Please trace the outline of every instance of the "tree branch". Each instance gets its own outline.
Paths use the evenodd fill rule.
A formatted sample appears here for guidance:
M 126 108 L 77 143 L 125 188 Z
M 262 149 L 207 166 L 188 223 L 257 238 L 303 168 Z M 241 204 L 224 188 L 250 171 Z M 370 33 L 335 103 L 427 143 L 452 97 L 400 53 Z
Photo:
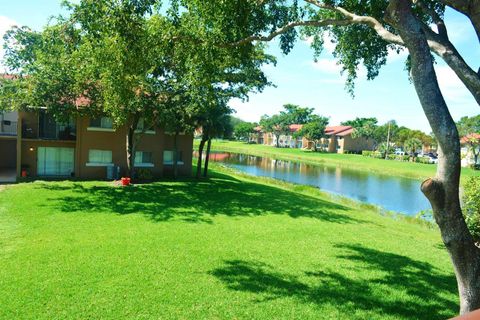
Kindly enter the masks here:
M 229 46 L 238 46 L 255 41 L 268 42 L 272 40 L 276 37 L 287 32 L 288 31 L 296 27 L 303 26 L 314 26 L 318 27 L 335 25 L 336 26 L 345 26 L 353 23 L 347 19 L 342 20 L 332 19 L 327 19 L 325 20 L 320 20 L 300 21 L 292 22 L 266 36 L 256 35 L 251 36 L 243 39 L 236 42 L 230 43 Z
M 265 36 L 259 35 L 254 35 L 227 45 L 230 46 L 238 46 L 255 41 L 267 42 L 284 33 L 296 27 L 305 26 L 314 26 L 318 27 L 329 26 L 344 26 L 356 24 L 363 24 L 368 26 L 375 30 L 378 35 L 384 40 L 390 43 L 405 46 L 404 42 L 401 37 L 387 30 L 379 20 L 369 16 L 359 16 L 341 7 L 325 5 L 317 0 L 303 0 L 321 9 L 333 11 L 342 15 L 344 19 L 332 19 L 318 20 L 298 21 L 292 22 Z M 446 28 L 444 32 L 439 30 L 439 34 L 436 33 L 423 23 L 417 19 L 422 25 L 427 37 L 428 44 L 432 52 L 441 57 L 456 74 L 471 93 L 480 106 L 480 75 L 469 66 L 448 38 Z M 434 10 L 430 10 L 426 6 L 421 4 L 422 0 L 415 1 L 429 12 L 429 13 L 436 22 L 444 25 L 443 20 Z M 445 0 L 449 2 L 455 2 L 452 0 Z
M 432 51 L 444 60 L 447 64 L 456 74 L 475 99 L 480 106 L 480 75 L 473 69 L 469 66 L 455 47 L 448 39 L 441 36 L 422 23 L 423 29 L 427 37 L 429 46 Z
M 443 4 L 450 7 L 455 10 L 467 16 L 470 20 L 476 32 L 479 41 L 480 43 L 480 2 L 477 0 L 438 0 Z
M 360 16 L 350 12 L 342 7 L 325 5 L 316 0 L 303 0 L 321 9 L 329 10 L 334 11 L 341 14 L 348 20 L 353 24 L 364 24 L 369 26 L 374 29 L 381 38 L 388 42 L 400 45 L 404 45 L 403 41 L 400 36 L 394 34 L 389 31 L 376 19 L 372 17 L 366 16 Z
M 446 26 L 444 21 L 437 12 L 429 7 L 421 0 L 414 0 L 414 3 L 418 5 L 422 10 L 422 11 L 430 16 L 436 25 L 438 29 L 438 34 L 442 37 L 448 39 L 448 34 Z

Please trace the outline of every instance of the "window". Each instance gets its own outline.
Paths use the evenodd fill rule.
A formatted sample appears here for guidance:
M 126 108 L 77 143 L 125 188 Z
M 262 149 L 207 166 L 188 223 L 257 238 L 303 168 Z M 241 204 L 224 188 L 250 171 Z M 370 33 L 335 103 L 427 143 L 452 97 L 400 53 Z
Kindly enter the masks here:
M 52 114 L 46 112 L 46 110 L 40 110 L 39 117 L 39 136 L 41 139 L 54 140 L 76 140 L 76 133 L 75 122 L 72 118 L 65 121 L 61 121 L 54 118 Z
M 154 166 L 153 161 L 152 152 L 137 151 L 135 154 L 135 166 L 138 167 L 152 167 Z
M 163 154 L 163 163 L 166 165 L 173 165 L 174 161 L 174 153 L 173 151 L 165 150 Z M 180 151 L 178 153 L 178 159 L 177 164 L 184 164 L 183 159 L 183 153 L 184 152 Z
M 113 128 L 113 122 L 111 118 L 105 117 L 100 117 L 102 118 L 98 118 L 92 119 L 90 120 L 89 129 L 92 130 L 92 129 L 95 130 L 102 129 L 105 131 L 114 131 Z
M 138 123 L 137 126 L 137 132 L 141 132 L 143 131 L 145 126 L 145 122 L 143 118 L 141 118 Z M 145 133 L 154 134 L 155 132 L 155 128 L 152 126 L 145 128 Z
M 73 176 L 74 170 L 74 148 L 42 147 L 39 147 L 37 154 L 37 174 L 40 176 Z
M 89 161 L 86 166 L 108 166 L 113 164 L 112 161 L 112 151 L 106 150 L 89 150 Z

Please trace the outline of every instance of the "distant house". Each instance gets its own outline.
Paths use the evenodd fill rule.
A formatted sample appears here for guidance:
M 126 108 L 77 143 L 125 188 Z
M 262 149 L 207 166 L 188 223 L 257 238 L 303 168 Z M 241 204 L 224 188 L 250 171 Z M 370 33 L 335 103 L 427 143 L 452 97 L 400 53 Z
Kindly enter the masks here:
M 261 126 L 258 126 L 254 128 L 254 133 L 251 133 L 249 136 L 249 143 L 260 144 L 264 144 L 264 138 L 265 134 Z
M 461 155 L 462 159 L 461 164 L 465 167 L 470 166 L 475 164 L 475 159 L 472 149 L 468 146 L 468 142 L 471 138 L 480 140 L 480 134 L 478 133 L 473 133 L 461 138 L 460 143 L 461 141 Z M 476 164 L 480 164 L 480 155 L 478 160 L 477 158 L 477 162 Z M 476 151 L 479 152 L 478 147 L 477 147 Z
M 280 135 L 278 139 L 279 139 L 279 143 L 278 144 L 280 147 L 289 148 L 306 148 L 309 142 L 301 137 L 296 138 L 295 139 L 294 134 L 302 128 L 302 125 L 298 124 L 293 124 L 289 126 L 290 134 L 286 135 Z M 277 140 L 276 136 L 275 135 L 271 135 L 269 140 L 271 141 L 271 145 L 277 145 Z
M 329 138 L 324 140 L 325 146 L 327 151 L 331 153 L 343 153 L 352 152 L 356 153 L 365 150 L 372 150 L 374 144 L 373 140 L 368 140 L 362 137 L 353 138 L 352 135 L 355 129 L 351 126 L 330 126 L 326 128 L 325 133 Z
M 323 139 L 317 146 L 318 149 L 324 150 L 330 153 L 360 152 L 363 150 L 371 150 L 373 147 L 373 141 L 364 139 L 366 138 L 353 138 L 352 134 L 354 130 L 352 126 L 330 126 L 325 129 L 325 134 L 327 138 Z M 279 147 L 296 148 L 312 148 L 312 142 L 303 137 L 294 138 L 294 133 L 298 131 L 303 127 L 299 124 L 292 124 L 290 127 L 290 135 L 281 135 L 279 138 Z M 251 142 L 256 143 L 274 146 L 277 146 L 277 138 L 271 133 L 267 133 L 263 132 L 261 127 L 256 127 L 257 134 L 254 135 Z

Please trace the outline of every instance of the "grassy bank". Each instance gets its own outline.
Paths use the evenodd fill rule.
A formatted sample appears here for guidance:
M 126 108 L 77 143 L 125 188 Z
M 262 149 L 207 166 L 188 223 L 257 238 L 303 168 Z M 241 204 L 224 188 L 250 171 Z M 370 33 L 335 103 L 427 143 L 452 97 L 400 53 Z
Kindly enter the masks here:
M 270 146 L 228 141 L 217 140 L 212 143 L 212 150 L 247 154 L 251 155 L 275 158 L 275 159 L 293 161 L 316 165 L 338 166 L 356 170 L 365 171 L 395 176 L 411 178 L 422 180 L 435 175 L 436 165 L 425 164 L 404 162 L 371 158 L 358 155 L 337 154 L 314 152 L 306 150 L 285 148 L 277 148 Z M 462 178 L 480 174 L 480 173 L 467 168 L 462 168 Z M 195 145 L 198 146 L 198 140 Z
M 316 189 L 248 177 L 219 168 L 209 180 L 198 182 L 194 180 L 168 181 L 122 189 L 105 182 L 38 182 L 11 186 L 0 192 L 0 286 L 4 294 L 0 295 L 0 319 L 34 318 L 39 319 L 118 318 L 152 319 L 279 319 L 445 319 L 457 313 L 457 291 L 451 265 L 436 230 L 420 225 L 380 216 L 373 210 L 348 202 L 333 201 Z

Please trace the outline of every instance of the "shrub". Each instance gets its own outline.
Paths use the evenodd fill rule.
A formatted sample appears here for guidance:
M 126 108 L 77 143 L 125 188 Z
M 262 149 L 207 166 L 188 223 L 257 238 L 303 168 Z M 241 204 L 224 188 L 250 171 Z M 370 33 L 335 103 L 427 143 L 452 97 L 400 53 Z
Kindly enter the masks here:
M 470 165 L 470 168 L 474 170 L 480 170 L 480 164 L 474 164 Z
M 372 153 L 372 157 L 377 158 L 379 159 L 384 158 L 382 153 L 377 151 L 376 151 Z
M 372 151 L 364 150 L 362 152 L 362 156 L 370 157 L 372 155 Z
M 430 164 L 430 159 L 427 157 L 417 157 L 417 160 L 416 161 L 420 163 L 426 164 Z
M 397 156 L 394 154 L 388 154 L 388 156 L 387 156 L 389 160 L 398 160 Z
M 463 204 L 463 214 L 468 227 L 470 231 L 476 242 L 480 242 L 480 177 L 471 177 L 467 182 L 464 187 Z

